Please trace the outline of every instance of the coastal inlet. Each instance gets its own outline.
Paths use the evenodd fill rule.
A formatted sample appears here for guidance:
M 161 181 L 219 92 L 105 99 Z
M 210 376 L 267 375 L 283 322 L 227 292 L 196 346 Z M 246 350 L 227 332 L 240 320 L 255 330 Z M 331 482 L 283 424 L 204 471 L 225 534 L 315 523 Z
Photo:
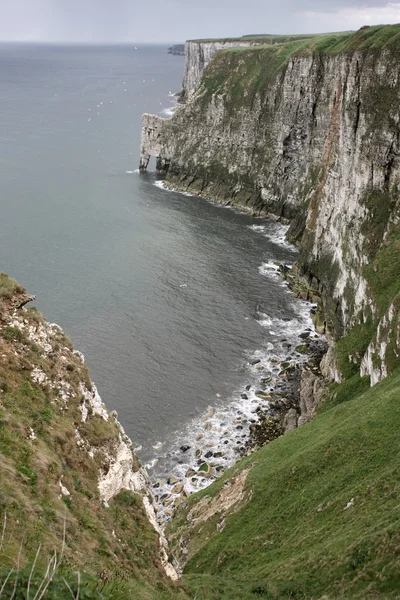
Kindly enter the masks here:
M 229 209 L 208 205 L 214 212 L 214 226 L 223 215 L 243 219 L 241 225 L 243 232 L 255 241 L 266 240 L 266 252 L 260 255 L 265 261 L 254 268 L 254 276 L 270 290 L 266 298 L 255 305 L 251 317 L 245 317 L 260 329 L 259 347 L 251 347 L 248 340 L 235 367 L 235 387 L 209 398 L 208 407 L 162 441 L 154 444 L 151 451 L 142 452 L 151 479 L 160 521 L 170 518 L 178 505 L 192 493 L 206 487 L 258 443 L 263 443 L 283 433 L 280 414 L 299 404 L 299 366 L 314 361 L 321 353 L 322 340 L 313 328 L 312 316 L 315 306 L 295 298 L 282 277 L 280 264 L 286 265 L 282 269 L 289 272 L 296 257 L 296 249 L 285 241 L 286 227 L 276 222 L 259 219 L 255 220 Z M 200 198 L 191 198 L 163 189 L 162 183 L 158 181 L 157 185 L 165 203 L 175 203 L 179 197 L 192 205 L 206 203 Z M 186 291 L 189 284 L 183 282 L 181 290 Z M 271 295 L 271 288 L 275 293 L 274 300 Z M 233 335 L 236 326 L 232 323 Z

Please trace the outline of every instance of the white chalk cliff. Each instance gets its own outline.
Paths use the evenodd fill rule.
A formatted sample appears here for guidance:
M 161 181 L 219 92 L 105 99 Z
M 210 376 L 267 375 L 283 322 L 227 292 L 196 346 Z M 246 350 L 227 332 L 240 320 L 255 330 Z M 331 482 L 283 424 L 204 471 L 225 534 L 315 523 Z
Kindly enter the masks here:
M 282 60 L 276 47 L 259 47 L 215 53 L 206 69 L 201 69 L 202 59 L 214 51 L 205 44 L 202 52 L 191 46 L 187 47 L 185 78 L 186 102 L 169 122 L 145 114 L 142 142 L 142 157 L 156 156 L 159 169 L 167 174 L 166 185 L 263 215 L 273 214 L 291 222 L 289 235 L 298 244 L 300 252 L 295 271 L 298 279 L 314 298 L 322 298 L 324 329 L 334 340 L 345 335 L 354 327 L 373 321 L 376 327 L 364 356 L 350 356 L 348 360 L 361 366 L 361 375 L 370 377 L 374 384 L 391 371 L 389 365 L 399 353 L 397 304 L 383 307 L 377 295 L 372 270 L 379 272 L 381 255 L 396 236 L 399 221 L 400 137 L 400 70 L 396 54 L 386 48 L 370 51 L 366 48 L 357 49 L 367 34 L 362 31 L 353 36 L 344 50 L 330 51 L 301 48 Z M 337 381 L 341 377 L 333 356 L 328 370 Z

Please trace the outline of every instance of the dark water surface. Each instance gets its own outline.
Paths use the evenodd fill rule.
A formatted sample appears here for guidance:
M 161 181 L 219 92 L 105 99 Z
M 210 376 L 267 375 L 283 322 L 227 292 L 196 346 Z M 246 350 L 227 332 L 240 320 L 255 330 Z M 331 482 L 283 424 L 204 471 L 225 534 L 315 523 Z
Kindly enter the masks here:
M 136 444 L 143 444 L 143 456 L 147 461 L 154 455 L 153 445 L 162 442 L 212 405 L 224 406 L 245 380 L 248 356 L 257 349 L 272 348 L 279 334 L 276 324 L 295 317 L 298 309 L 293 299 L 275 278 L 261 274 L 260 264 L 275 260 L 292 260 L 294 251 L 273 241 L 280 231 L 275 224 L 265 224 L 263 229 L 250 229 L 264 222 L 210 204 L 205 201 L 162 190 L 154 185 L 155 174 L 141 176 L 133 172 L 138 166 L 142 112 L 157 112 L 172 104 L 167 92 L 179 90 L 183 69 L 183 58 L 167 55 L 165 47 L 60 47 L 25 45 L 1 45 L 0 50 L 0 109 L 1 131 L 0 175 L 0 267 L 37 295 L 36 305 L 49 320 L 59 323 L 84 355 L 102 397 L 110 409 L 117 409 L 121 421 Z

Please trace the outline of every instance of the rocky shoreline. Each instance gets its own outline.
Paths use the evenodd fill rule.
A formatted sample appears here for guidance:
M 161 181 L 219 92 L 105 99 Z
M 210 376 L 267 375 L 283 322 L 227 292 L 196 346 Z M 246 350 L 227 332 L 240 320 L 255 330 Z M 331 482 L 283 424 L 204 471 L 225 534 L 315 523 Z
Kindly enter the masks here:
M 228 427 L 222 411 L 210 406 L 200 421 L 192 439 L 180 445 L 177 466 L 188 464 L 188 469 L 172 473 L 164 479 L 153 480 L 152 489 L 155 504 L 158 508 L 157 516 L 160 523 L 167 522 L 192 493 L 206 487 L 242 457 L 312 419 L 316 406 L 322 398 L 322 378 L 320 374 L 320 363 L 327 350 L 327 344 L 324 337 L 315 331 L 311 316 L 316 313 L 317 307 L 304 299 L 304 310 L 308 315 L 308 319 L 294 336 L 280 339 L 285 352 L 278 358 L 253 355 L 249 360 L 248 367 L 253 376 L 251 381 L 238 392 L 240 400 L 234 408 L 235 412 Z M 287 281 L 291 266 L 275 264 L 272 269 L 273 276 L 278 277 L 292 295 L 296 297 Z M 214 433 L 218 441 L 210 436 Z
M 299 365 L 286 362 L 280 364 L 281 370 L 279 377 L 272 389 L 267 390 L 266 384 L 261 379 L 260 397 L 268 400 L 268 407 L 264 409 L 261 405 L 257 410 L 259 418 L 258 422 L 250 426 L 250 437 L 247 444 L 247 449 L 253 451 L 265 445 L 291 430 L 304 424 L 312 419 L 314 415 L 314 409 L 319 402 L 311 399 L 309 392 L 310 383 L 320 379 L 321 375 L 320 366 L 323 357 L 327 350 L 327 343 L 321 338 L 311 338 L 309 335 L 300 348 L 307 357 L 306 362 Z

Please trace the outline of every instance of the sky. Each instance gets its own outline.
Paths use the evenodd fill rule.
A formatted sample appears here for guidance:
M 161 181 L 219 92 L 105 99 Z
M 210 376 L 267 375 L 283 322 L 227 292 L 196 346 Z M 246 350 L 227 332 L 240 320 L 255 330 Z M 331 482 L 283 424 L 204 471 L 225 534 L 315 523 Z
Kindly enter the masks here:
M 0 0 L 0 40 L 74 42 L 96 43 L 107 42 L 126 43 L 183 42 L 187 39 L 210 37 L 227 37 L 261 33 L 311 33 L 357 29 L 364 25 L 400 22 L 400 2 L 380 0 L 152 0 L 148 1 L 140 0 Z

